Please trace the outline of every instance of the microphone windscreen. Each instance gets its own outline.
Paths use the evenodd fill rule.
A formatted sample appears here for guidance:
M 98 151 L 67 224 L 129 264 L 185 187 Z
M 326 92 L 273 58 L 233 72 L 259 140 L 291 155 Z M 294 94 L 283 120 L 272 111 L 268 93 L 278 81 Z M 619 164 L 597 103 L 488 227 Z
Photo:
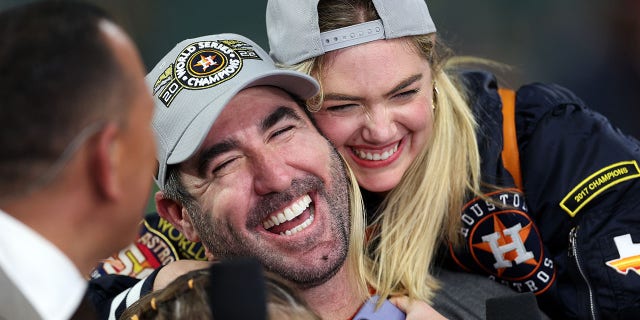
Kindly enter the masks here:
M 538 320 L 542 319 L 541 312 L 538 307 L 536 298 L 534 294 L 530 292 L 486 299 L 486 320 Z
M 214 319 L 219 320 L 241 319 L 256 320 L 266 320 L 266 290 L 264 274 L 262 267 L 257 260 L 248 258 L 240 258 L 238 259 L 228 260 L 213 264 L 210 268 L 209 304 Z

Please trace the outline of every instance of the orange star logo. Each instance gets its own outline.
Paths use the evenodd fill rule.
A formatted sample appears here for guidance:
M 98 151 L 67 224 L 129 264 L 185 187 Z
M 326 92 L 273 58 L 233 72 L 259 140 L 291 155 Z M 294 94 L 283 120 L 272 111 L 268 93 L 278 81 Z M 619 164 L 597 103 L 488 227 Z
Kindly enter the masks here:
M 203 70 L 204 71 L 205 71 L 210 67 L 218 65 L 218 62 L 214 61 L 217 55 L 205 56 L 201 54 L 200 56 L 200 60 L 196 63 L 197 66 L 201 66 Z
M 503 260 L 512 261 L 517 261 L 518 257 L 521 253 L 517 249 L 518 244 L 523 247 L 523 244 L 527 239 L 531 231 L 532 222 L 530 222 L 524 227 L 521 228 L 514 234 L 508 231 L 513 229 L 513 227 L 507 228 L 498 217 L 494 216 L 493 219 L 493 223 L 494 235 L 497 235 L 497 247 L 502 252 L 495 252 L 496 246 L 489 241 L 482 242 L 473 244 L 473 247 L 480 250 L 494 254 L 496 257 L 501 256 Z M 523 263 L 536 267 L 538 263 L 533 257 L 526 260 L 515 263 Z M 497 276 L 500 278 L 508 267 L 502 267 L 496 268 Z M 514 239 L 514 235 L 518 237 L 518 239 Z M 520 224 L 515 225 L 520 227 Z

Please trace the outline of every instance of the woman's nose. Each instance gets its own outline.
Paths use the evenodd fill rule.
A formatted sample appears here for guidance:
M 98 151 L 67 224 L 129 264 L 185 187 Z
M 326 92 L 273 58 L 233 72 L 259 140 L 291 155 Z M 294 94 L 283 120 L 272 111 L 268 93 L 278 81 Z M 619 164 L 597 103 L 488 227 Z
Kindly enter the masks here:
M 376 110 L 371 110 L 367 113 L 365 125 L 362 132 L 363 138 L 366 141 L 373 144 L 384 144 L 395 138 L 397 128 L 392 115 L 386 108 L 381 107 Z

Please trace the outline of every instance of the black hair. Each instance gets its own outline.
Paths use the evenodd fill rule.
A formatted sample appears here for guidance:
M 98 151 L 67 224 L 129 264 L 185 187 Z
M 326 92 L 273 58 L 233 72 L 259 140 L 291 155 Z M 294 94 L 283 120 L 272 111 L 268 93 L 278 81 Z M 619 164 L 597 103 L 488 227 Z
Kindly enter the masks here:
M 120 64 L 114 55 L 100 24 L 105 21 L 113 21 L 103 10 L 92 4 L 68 1 L 42 1 L 12 7 L 0 13 L 0 106 L 0 117 L 3 123 L 0 133 L 0 193 L 19 193 L 38 177 L 44 174 L 61 155 L 68 144 L 86 127 L 96 121 L 121 117 L 126 104 L 120 102 L 123 96 L 128 93 Z

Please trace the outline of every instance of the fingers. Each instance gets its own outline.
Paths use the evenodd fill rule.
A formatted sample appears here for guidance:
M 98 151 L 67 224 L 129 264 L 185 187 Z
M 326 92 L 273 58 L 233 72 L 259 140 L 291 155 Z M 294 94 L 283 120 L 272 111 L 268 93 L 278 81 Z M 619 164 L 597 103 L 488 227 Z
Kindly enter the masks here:
M 409 306 L 409 302 L 410 302 L 409 298 L 406 296 L 394 296 L 389 299 L 389 301 L 401 310 L 406 313 Z
M 406 296 L 394 296 L 388 300 L 401 310 L 406 313 L 406 320 L 413 320 L 436 319 L 441 320 L 446 318 L 440 314 L 428 304 L 424 301 L 415 299 L 411 299 Z

